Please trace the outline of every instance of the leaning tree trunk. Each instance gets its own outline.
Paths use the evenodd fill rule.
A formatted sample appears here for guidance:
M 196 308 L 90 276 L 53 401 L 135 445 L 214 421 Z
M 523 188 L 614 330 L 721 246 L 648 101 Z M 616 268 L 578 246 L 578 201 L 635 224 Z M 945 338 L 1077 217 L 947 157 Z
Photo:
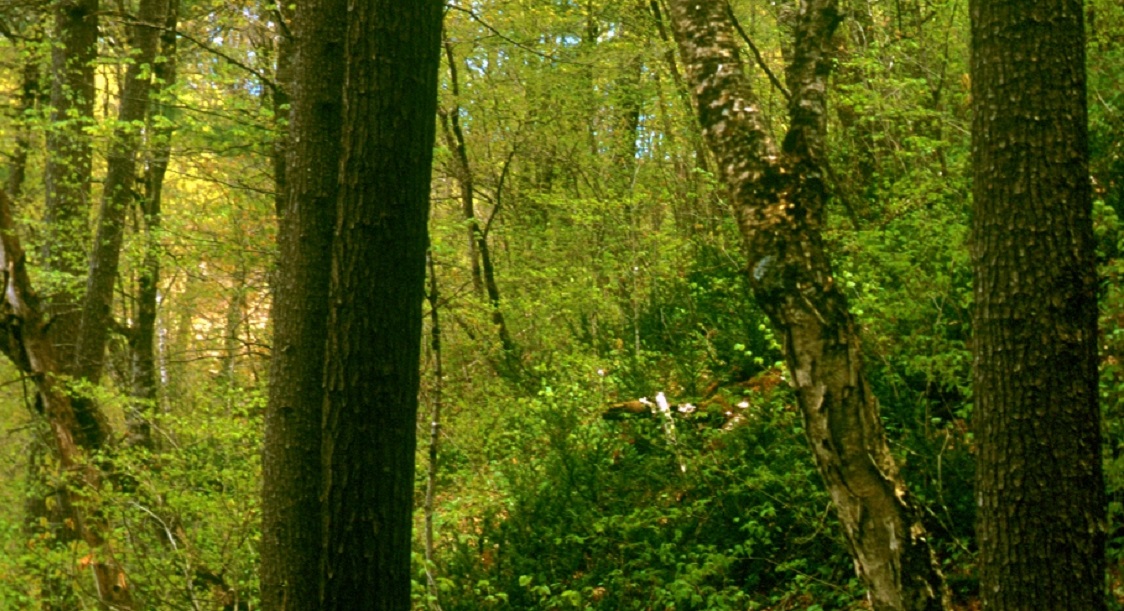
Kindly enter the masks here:
M 835 505 L 854 563 L 875 610 L 936 610 L 944 607 L 945 588 L 916 505 L 908 494 L 888 447 L 877 404 L 865 376 L 857 327 L 845 297 L 834 278 L 822 237 L 826 193 L 821 162 L 824 147 L 826 79 L 830 71 L 833 34 L 841 18 L 835 0 L 805 0 L 798 11 L 794 54 L 786 76 L 791 94 L 787 134 L 779 151 L 770 138 L 759 106 L 745 76 L 723 0 L 672 0 L 669 12 L 706 142 L 714 154 L 722 178 L 730 192 L 750 264 L 750 283 L 757 301 L 783 337 L 786 358 L 816 463 Z
M 93 565 L 98 601 L 111 609 L 132 609 L 131 595 L 124 573 L 115 560 L 112 547 L 105 535 L 104 521 L 100 517 L 85 510 L 102 484 L 103 476 L 92 458 L 102 445 L 92 445 L 96 438 L 80 434 L 85 428 L 69 394 L 60 380 L 62 373 L 54 345 L 47 333 L 49 324 L 28 272 L 25 255 L 13 220 L 12 201 L 0 188 L 0 267 L 3 271 L 2 299 L 0 309 L 5 323 L 0 328 L 0 349 L 22 373 L 34 381 L 60 465 L 67 478 L 66 484 L 59 487 L 56 495 L 68 530 L 92 549 L 97 559 Z M 86 415 L 101 427 L 108 428 L 103 415 L 96 410 Z
M 333 242 L 325 377 L 324 456 L 324 556 L 321 561 L 322 610 L 401 610 L 410 608 L 410 554 L 420 348 L 431 163 L 434 138 L 442 1 L 355 0 L 349 3 L 345 58 L 346 63 L 339 204 Z
M 974 425 L 979 451 L 977 479 L 981 596 L 985 609 L 1097 610 L 1105 608 L 1105 489 L 1102 475 L 1097 350 L 1097 286 L 1088 157 L 1083 14 L 1080 0 L 1034 0 L 1015 4 L 984 0 L 971 2 L 974 212 L 971 243 L 975 274 L 974 351 Z

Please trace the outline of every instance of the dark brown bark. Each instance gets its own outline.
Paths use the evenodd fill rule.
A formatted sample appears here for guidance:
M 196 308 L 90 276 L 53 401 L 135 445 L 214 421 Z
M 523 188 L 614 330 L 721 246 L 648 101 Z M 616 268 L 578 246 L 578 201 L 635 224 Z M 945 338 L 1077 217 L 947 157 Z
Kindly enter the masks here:
M 130 34 L 132 61 L 127 68 L 118 111 L 118 124 L 109 142 L 106 174 L 96 233 L 89 257 L 86 291 L 82 301 L 81 322 L 72 372 L 80 379 L 97 382 L 104 366 L 105 348 L 112 320 L 113 291 L 117 276 L 126 215 L 135 198 L 136 157 L 142 140 L 133 124 L 144 120 L 148 108 L 154 58 L 167 13 L 168 0 L 141 0 Z
M 403 3 L 392 0 L 359 0 L 349 4 L 339 206 L 334 238 L 325 382 L 324 481 L 324 556 L 322 560 L 322 610 L 371 610 L 400 611 L 410 607 L 410 554 L 420 348 L 430 176 L 434 137 L 442 7 L 440 0 Z
M 787 133 L 780 149 L 771 141 L 755 96 L 746 79 L 723 1 L 673 0 L 670 15 L 705 139 L 717 162 L 720 176 L 729 190 L 750 263 L 750 283 L 756 299 L 784 339 L 785 356 L 816 463 L 833 502 L 858 573 L 875 610 L 934 610 L 944 608 L 945 590 L 917 508 L 907 492 L 887 444 L 876 401 L 865 376 L 857 327 L 844 295 L 835 282 L 821 234 L 826 196 L 821 160 L 824 152 L 826 79 L 830 71 L 833 32 L 841 18 L 835 0 L 806 0 L 795 18 L 797 44 L 786 73 L 791 95 Z
M 126 415 L 129 444 L 153 447 L 148 413 L 154 408 L 158 388 L 155 344 L 161 247 L 159 241 L 163 184 L 170 158 L 172 130 L 170 109 L 160 98 L 176 81 L 176 31 L 178 19 L 179 0 L 170 0 L 163 30 L 160 35 L 160 55 L 166 59 L 154 66 L 153 107 L 150 112 L 151 150 L 145 168 L 142 208 L 144 227 L 144 254 L 137 282 L 136 321 L 130 337 L 132 382 L 130 394 L 136 401 L 131 403 Z
M 94 75 L 97 50 L 99 0 L 59 0 L 55 5 L 54 44 L 52 48 L 51 127 L 47 135 L 47 154 L 45 172 L 46 204 L 44 224 L 43 266 L 58 274 L 46 289 L 49 297 L 47 314 L 52 322 L 48 331 L 61 363 L 68 373 L 81 320 L 79 305 L 82 275 L 85 271 L 92 159 L 91 140 L 85 129 L 94 122 L 95 84 Z
M 1098 394 L 1096 277 L 1088 157 L 1083 14 L 1080 0 L 1036 0 L 1015 5 L 987 0 L 971 1 L 974 212 L 971 242 L 975 273 L 974 352 L 974 426 L 979 449 L 977 473 L 979 561 L 983 608 L 1005 610 L 1048 609 L 1094 610 L 1105 608 L 1105 491 L 1101 466 Z
M 287 3 L 279 3 L 275 14 L 278 31 L 275 42 L 276 57 L 275 84 L 271 91 L 271 102 L 277 129 L 272 153 L 274 174 L 276 215 L 281 219 L 287 200 L 287 189 L 286 170 L 289 132 L 288 125 L 290 118 L 291 91 L 295 58 L 295 42 L 289 25 L 292 21 L 293 11 Z
M 341 57 L 345 46 L 346 8 L 345 0 L 318 0 L 298 3 L 294 23 L 294 62 L 290 90 L 292 105 L 290 116 L 284 207 L 280 210 L 279 247 L 272 314 L 274 333 L 263 459 L 263 525 L 260 572 L 263 608 L 294 611 L 319 608 L 320 584 L 315 574 L 321 558 L 321 444 L 325 339 L 327 335 L 329 274 L 337 204 L 343 99 L 344 66 Z

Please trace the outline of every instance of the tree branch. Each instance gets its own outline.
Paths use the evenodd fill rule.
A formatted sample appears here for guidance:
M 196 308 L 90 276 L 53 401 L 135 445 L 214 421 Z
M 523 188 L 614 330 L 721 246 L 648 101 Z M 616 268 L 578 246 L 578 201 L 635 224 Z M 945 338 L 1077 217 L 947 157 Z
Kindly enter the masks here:
M 791 95 L 785 86 L 779 80 L 768 66 L 759 50 L 744 30 L 737 19 L 729 2 L 726 2 L 725 6 L 727 15 L 737 32 L 753 53 L 758 64 L 766 74 L 775 88 L 784 96 L 786 100 L 791 100 Z

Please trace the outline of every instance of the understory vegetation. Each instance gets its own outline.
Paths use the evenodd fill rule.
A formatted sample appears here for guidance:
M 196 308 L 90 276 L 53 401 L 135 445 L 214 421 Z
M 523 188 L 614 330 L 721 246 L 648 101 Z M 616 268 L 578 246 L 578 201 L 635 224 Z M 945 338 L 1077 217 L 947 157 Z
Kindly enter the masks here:
M 658 2 L 488 0 L 448 4 L 430 218 L 431 268 L 438 292 L 425 304 L 414 548 L 414 602 L 417 609 L 792 610 L 869 608 L 806 441 L 777 340 L 750 294 L 738 230 L 701 141 Z M 276 224 L 272 156 L 285 124 L 272 95 L 279 27 L 274 8 L 256 1 L 181 0 L 178 81 L 159 94 L 170 107 L 171 153 L 161 223 L 152 235 L 134 213 L 128 224 L 104 385 L 71 389 L 94 396 L 109 416 L 118 441 L 93 458 L 108 475 L 102 489 L 79 499 L 101 521 L 139 609 L 258 609 L 257 558 L 262 430 L 271 350 L 269 304 Z M 848 2 L 830 94 L 828 245 L 861 327 L 865 359 L 895 457 L 923 512 L 957 609 L 978 608 L 974 534 L 970 266 L 968 258 L 970 115 L 966 0 Z M 83 540 L 66 538 L 58 492 L 67 473 L 54 457 L 33 382 L 4 360 L 0 378 L 0 609 L 95 609 L 97 557 Z M 1124 43 L 1124 6 L 1107 0 L 1087 1 L 1092 166 L 1101 286 L 1101 390 L 1108 489 L 1110 592 L 1124 609 Z M 32 142 L 16 219 L 32 265 L 42 264 L 44 144 L 54 127 L 44 95 L 21 107 L 21 69 L 28 64 L 49 85 L 51 37 L 27 12 L 19 36 L 0 40 L 0 178 L 8 179 L 17 136 Z M 126 416 L 132 406 L 129 345 L 146 245 L 153 235 L 159 244 L 161 275 L 157 330 L 158 394 L 149 404 L 153 446 L 125 444 Z M 782 134 L 785 94 L 761 67 L 782 78 L 793 2 L 732 2 L 732 10 L 759 53 L 744 47 L 762 103 Z M 126 58 L 119 42 L 125 16 L 109 14 L 102 27 L 97 118 L 86 128 L 95 145 L 94 174 L 102 172 Z M 34 268 L 37 283 L 58 290 L 55 272 Z M 426 515 L 433 523 L 432 556 L 426 557 Z

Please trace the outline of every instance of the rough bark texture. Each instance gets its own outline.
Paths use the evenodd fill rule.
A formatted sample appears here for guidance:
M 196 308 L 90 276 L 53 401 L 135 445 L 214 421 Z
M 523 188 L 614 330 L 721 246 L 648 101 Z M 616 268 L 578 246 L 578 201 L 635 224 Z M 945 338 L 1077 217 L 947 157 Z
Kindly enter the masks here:
M 981 596 L 985 608 L 1000 610 L 1050 609 L 1093 610 L 1105 608 L 1105 492 L 1101 468 L 1098 399 L 1096 281 L 1088 161 L 1082 2 L 1078 0 L 1038 0 L 1020 3 L 972 0 L 972 59 L 974 214 L 971 243 L 975 274 L 975 404 L 974 425 L 979 446 L 977 479 Z
M 410 607 L 410 560 L 419 362 L 430 174 L 435 127 L 437 74 L 443 2 L 435 0 L 404 3 L 393 0 L 353 0 L 349 2 L 339 207 L 333 250 L 327 354 L 324 448 L 325 498 L 322 610 L 403 610 Z
M 43 255 L 44 267 L 58 274 L 46 288 L 49 298 L 47 315 L 53 320 L 48 332 L 64 367 L 71 363 L 80 322 L 79 301 L 82 275 L 85 271 L 92 156 L 90 136 L 84 131 L 94 122 L 95 84 L 94 78 L 97 49 L 99 0 L 59 0 L 55 5 L 55 43 L 52 48 L 51 127 L 48 133 L 45 175 L 46 201 Z
M 118 124 L 110 141 L 107 157 L 107 167 L 96 235 L 90 252 L 86 290 L 82 303 L 81 323 L 73 373 L 81 379 L 96 382 L 101 374 L 104 362 L 105 347 L 111 325 L 113 291 L 117 276 L 126 214 L 133 201 L 137 154 L 140 144 L 140 135 L 133 124 L 144 120 L 148 108 L 152 68 L 160 35 L 167 13 L 168 0 L 141 0 L 135 22 L 131 28 L 130 39 L 133 57 L 127 68 L 118 111 Z
M 317 609 L 321 589 L 315 575 L 321 557 L 321 441 L 323 396 L 324 350 L 327 333 L 330 258 L 337 203 L 344 79 L 343 53 L 347 10 L 346 0 L 313 0 L 298 3 L 295 19 L 295 50 L 285 189 L 286 200 L 280 212 L 279 247 L 273 310 L 274 334 L 263 460 L 263 527 L 260 571 L 263 608 L 282 610 Z
M 823 153 L 826 79 L 830 71 L 832 36 L 841 17 L 834 0 L 805 0 L 796 17 L 796 45 L 787 72 L 790 101 L 787 133 L 779 151 L 771 140 L 744 72 L 723 1 L 675 0 L 670 3 L 670 15 L 705 139 L 716 159 L 720 176 L 728 187 L 749 258 L 750 280 L 757 301 L 784 338 L 785 354 L 816 463 L 830 493 L 858 572 L 875 610 L 935 610 L 944 607 L 945 590 L 916 507 L 908 495 L 888 447 L 874 397 L 865 377 L 857 328 L 843 292 L 836 286 L 821 234 L 826 194 L 820 159 Z

